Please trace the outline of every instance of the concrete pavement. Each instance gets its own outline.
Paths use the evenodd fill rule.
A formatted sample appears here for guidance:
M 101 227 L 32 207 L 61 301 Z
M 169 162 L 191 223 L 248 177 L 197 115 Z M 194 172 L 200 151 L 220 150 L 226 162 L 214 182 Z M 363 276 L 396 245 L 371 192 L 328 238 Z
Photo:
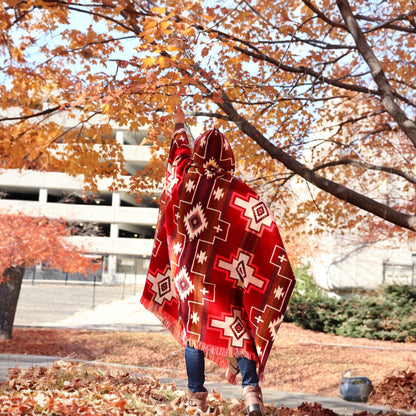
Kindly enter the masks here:
M 164 330 L 157 318 L 142 307 L 138 301 L 138 293 L 133 295 L 124 288 L 124 292 L 112 286 L 96 288 L 95 299 L 99 299 L 92 310 L 91 296 L 92 288 L 84 285 L 79 286 L 47 285 L 32 286 L 27 283 L 23 285 L 15 322 L 15 326 L 27 326 L 61 328 L 134 331 L 160 331 Z M 300 405 L 304 402 L 317 403 L 341 415 L 350 415 L 358 411 L 366 411 L 375 414 L 380 412 L 385 413 L 393 409 L 383 406 L 369 406 L 364 403 L 349 402 L 339 398 L 311 396 L 307 394 L 263 389 L 265 403 L 272 403 L 277 406 L 295 407 Z M 49 357 L 7 354 L 2 354 L 0 349 L 0 382 L 6 381 L 8 377 L 8 369 L 16 366 L 23 369 L 35 366 L 48 366 L 62 357 Z M 215 383 L 206 383 L 206 387 L 210 392 L 213 388 L 227 398 L 241 397 L 241 387 L 227 384 Z M 174 382 L 178 388 L 186 389 L 186 380 L 172 378 L 161 379 L 161 382 Z M 129 366 L 130 370 L 140 375 L 140 369 Z M 416 413 L 398 412 L 404 415 L 416 415 Z M 64 309 L 67 303 L 69 308 Z M 100 295 L 96 295 L 100 289 Z

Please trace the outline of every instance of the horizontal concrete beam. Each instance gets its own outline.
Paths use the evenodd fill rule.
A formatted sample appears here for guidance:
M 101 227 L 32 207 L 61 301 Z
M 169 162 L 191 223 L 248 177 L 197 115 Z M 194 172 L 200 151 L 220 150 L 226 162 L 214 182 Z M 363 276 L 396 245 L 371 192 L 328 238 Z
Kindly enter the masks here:
M 95 205 L 62 204 L 56 203 L 43 203 L 36 201 L 10 200 L 0 199 L 0 212 L 5 213 L 22 213 L 33 216 L 45 216 L 52 219 L 63 219 L 67 221 L 92 222 L 102 223 L 106 224 L 111 223 L 119 223 L 150 226 L 155 225 L 157 221 L 158 212 L 158 208 L 124 207 L 118 207 Z
M 41 188 L 45 188 L 52 191 L 82 191 L 85 187 L 85 183 L 81 175 L 73 177 L 61 172 L 45 172 L 29 170 L 20 171 L 15 169 L 0 169 L 0 190 L 11 190 L 15 192 L 20 192 L 33 190 L 37 190 Z M 112 188 L 112 179 L 107 178 L 97 180 L 98 191 L 104 193 L 112 193 L 108 190 Z M 124 176 L 121 178 L 128 187 L 131 180 L 131 176 Z M 160 194 L 160 190 L 155 187 L 151 192 L 156 194 Z M 128 188 L 118 190 L 121 192 L 127 192 Z
M 151 257 L 153 246 L 153 239 L 125 238 L 94 237 L 75 236 L 67 237 L 68 241 L 75 246 L 90 254 L 108 254 L 123 255 L 142 256 Z
M 151 146 L 133 145 L 122 145 L 123 152 L 123 156 L 125 161 L 134 163 L 143 167 L 148 164 L 151 158 Z M 51 152 L 55 154 L 64 153 L 69 153 L 66 149 L 70 148 L 68 145 L 63 143 L 64 144 L 56 144 L 54 150 Z M 97 144 L 95 144 L 91 147 L 98 153 L 104 151 L 104 147 Z

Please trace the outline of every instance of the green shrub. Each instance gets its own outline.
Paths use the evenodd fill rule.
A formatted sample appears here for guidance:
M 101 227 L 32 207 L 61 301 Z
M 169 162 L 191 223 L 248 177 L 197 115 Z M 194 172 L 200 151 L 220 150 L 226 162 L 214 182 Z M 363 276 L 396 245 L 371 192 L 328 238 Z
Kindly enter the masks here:
M 297 283 L 285 317 L 285 321 L 294 323 L 303 328 L 355 338 L 362 337 L 370 339 L 389 340 L 400 342 L 412 341 L 416 340 L 416 287 L 397 285 L 388 286 L 377 292 L 364 293 L 356 294 L 348 298 L 330 296 L 327 292 L 317 286 L 314 282 L 308 268 L 304 267 L 295 271 Z

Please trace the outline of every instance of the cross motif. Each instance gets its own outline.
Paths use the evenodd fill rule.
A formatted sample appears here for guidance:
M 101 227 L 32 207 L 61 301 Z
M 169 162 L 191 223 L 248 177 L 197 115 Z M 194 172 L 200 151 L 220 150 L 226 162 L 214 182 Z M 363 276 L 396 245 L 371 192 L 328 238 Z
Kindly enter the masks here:
M 250 230 L 257 232 L 261 231 L 262 226 L 269 227 L 273 224 L 273 219 L 271 214 L 264 202 L 257 198 L 250 196 L 248 201 L 245 200 L 237 196 L 234 201 L 234 205 L 242 209 L 242 215 L 247 221 L 247 225 Z
M 287 257 L 283 254 L 282 253 L 279 257 L 278 255 L 278 259 L 282 264 L 282 262 L 286 262 L 287 261 Z
M 185 187 L 187 192 L 192 192 L 195 188 L 196 186 L 193 180 L 189 180 L 186 184 Z
M 221 329 L 224 336 L 230 338 L 230 342 L 231 346 L 236 347 L 242 347 L 245 339 L 250 339 L 246 329 L 244 321 L 242 318 L 242 311 L 238 309 L 233 309 L 233 316 L 225 317 L 224 321 L 217 319 L 212 319 L 211 322 L 212 327 Z
M 209 292 L 204 286 L 200 291 L 201 292 L 203 296 L 207 295 Z

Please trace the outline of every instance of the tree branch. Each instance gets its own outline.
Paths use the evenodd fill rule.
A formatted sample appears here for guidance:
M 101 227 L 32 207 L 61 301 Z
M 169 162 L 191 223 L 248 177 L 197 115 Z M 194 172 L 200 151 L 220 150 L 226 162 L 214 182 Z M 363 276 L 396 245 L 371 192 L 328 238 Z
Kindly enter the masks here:
M 252 43 L 218 30 L 212 29 L 208 30 L 200 26 L 194 26 L 196 29 L 207 32 L 213 32 L 217 34 L 219 38 L 227 41 L 229 40 L 237 42 L 252 50 L 246 49 L 240 46 L 233 45 L 233 49 L 245 55 L 262 61 L 269 62 L 281 70 L 292 73 L 308 75 L 320 81 L 342 89 L 369 94 L 377 94 L 378 90 L 372 90 L 368 88 L 353 84 L 344 83 L 324 76 L 319 72 L 317 72 L 308 67 L 302 66 L 290 66 L 263 53 L 259 48 L 255 47 Z
M 409 17 L 416 14 L 416 10 L 414 9 L 407 13 L 399 15 L 395 18 L 391 19 L 386 22 L 381 23 L 374 27 L 366 31 L 365 33 L 369 33 L 385 28 L 408 33 L 412 33 L 412 34 L 416 33 L 416 29 L 412 24 Z M 363 15 L 358 14 L 354 16 L 358 20 L 363 20 L 368 22 L 377 23 L 377 20 Z M 393 24 L 393 22 L 402 21 L 406 19 L 414 27 L 408 28 Z
M 27 120 L 33 118 L 39 117 L 44 115 L 48 115 L 61 109 L 62 109 L 62 106 L 54 106 L 56 107 L 49 108 L 45 110 L 29 115 L 22 116 L 8 117 L 0 118 L 0 122 L 12 121 L 16 121 L 21 120 L 19 121 Z
M 398 124 L 403 131 L 416 148 L 416 123 L 408 117 L 396 102 L 394 94 L 381 65 L 368 43 L 355 18 L 354 17 L 348 0 L 337 0 L 337 4 L 349 31 L 353 37 L 358 50 L 369 67 L 373 78 L 378 87 L 378 94 L 381 98 L 381 102 L 391 116 Z
M 416 216 L 414 216 L 399 212 L 386 205 L 374 200 L 343 185 L 332 181 L 317 174 L 314 170 L 309 168 L 269 141 L 264 136 L 259 130 L 246 119 L 239 114 L 232 104 L 226 93 L 215 80 L 212 74 L 207 74 L 197 63 L 192 67 L 200 76 L 216 88 L 216 91 L 210 91 L 208 87 L 200 81 L 195 82 L 206 96 L 214 101 L 218 106 L 240 130 L 252 139 L 272 157 L 280 162 L 287 168 L 318 188 L 331 194 L 339 199 L 347 202 L 394 224 L 412 231 L 416 231 Z M 182 69 L 182 73 L 190 79 L 193 79 L 186 70 Z
M 238 127 L 241 131 L 251 138 L 257 143 L 274 159 L 278 160 L 287 168 L 302 177 L 308 182 L 342 200 L 352 204 L 364 210 L 401 227 L 412 231 L 416 231 L 416 216 L 412 216 L 395 210 L 386 205 L 372 199 L 349 188 L 318 175 L 314 170 L 308 168 L 304 165 L 266 139 L 260 131 L 247 120 L 240 116 L 229 101 L 216 102 L 217 104 L 229 117 Z M 225 92 L 221 96 L 226 97 Z
M 329 193 L 341 200 L 348 202 L 364 210 L 401 227 L 414 231 L 416 231 L 416 216 L 412 216 L 395 210 L 386 205 L 376 201 L 345 186 L 332 181 L 319 175 L 312 169 L 310 169 L 270 142 L 251 124 L 240 116 L 234 111 L 229 116 L 237 125 L 239 129 L 250 137 L 256 142 L 273 158 L 281 162 L 289 169 L 320 189 Z M 221 106 L 227 113 L 229 106 Z
M 225 116 L 224 114 L 216 113 L 203 112 L 199 111 L 201 112 L 194 112 L 190 115 L 194 116 L 199 117 L 197 116 L 204 117 L 215 118 L 227 121 L 231 121 L 229 117 Z
M 279 61 L 271 57 L 266 55 L 262 51 L 253 52 L 238 46 L 234 46 L 233 48 L 238 51 L 244 54 L 253 58 L 268 62 L 276 66 L 282 70 L 288 72 L 298 74 L 308 75 L 312 77 L 318 81 L 346 90 L 358 92 L 366 94 L 377 94 L 378 90 L 374 90 L 354 84 L 350 84 L 338 81 L 324 76 L 320 73 L 315 71 L 309 67 L 301 66 L 290 66 Z
M 216 33 L 219 39 L 223 41 L 233 41 L 245 46 L 247 49 L 243 47 L 235 45 L 232 46 L 233 49 L 249 57 L 270 63 L 279 69 L 291 73 L 308 75 L 318 81 L 345 90 L 378 96 L 383 95 L 379 88 L 376 90 L 356 84 L 351 84 L 339 81 L 343 78 L 334 79 L 323 76 L 321 72 L 315 71 L 311 68 L 303 66 L 293 66 L 285 64 L 283 62 L 265 54 L 250 42 L 237 37 L 215 29 L 207 29 L 200 25 L 192 25 L 197 30 L 208 33 Z M 412 102 L 407 98 L 391 90 L 391 101 L 395 98 L 415 108 L 416 104 Z M 405 117 L 404 121 L 400 126 L 407 123 L 414 124 L 402 111 Z M 182 21 L 180 17 L 176 16 L 177 20 Z M 398 118 L 393 117 L 398 123 Z M 397 108 L 400 108 L 396 103 Z
M 316 171 L 324 169 L 330 167 L 342 165 L 353 165 L 364 168 L 369 170 L 380 171 L 395 175 L 403 178 L 413 184 L 416 184 L 416 176 L 408 174 L 397 169 L 391 167 L 381 166 L 370 164 L 366 162 L 361 161 L 347 158 L 341 160 L 329 162 L 315 167 L 311 170 Z
M 335 22 L 330 19 L 316 7 L 308 0 L 302 0 L 303 3 L 318 16 L 318 17 L 329 25 L 333 27 L 337 27 L 339 28 L 346 29 L 345 25 L 341 23 L 337 22 Z

